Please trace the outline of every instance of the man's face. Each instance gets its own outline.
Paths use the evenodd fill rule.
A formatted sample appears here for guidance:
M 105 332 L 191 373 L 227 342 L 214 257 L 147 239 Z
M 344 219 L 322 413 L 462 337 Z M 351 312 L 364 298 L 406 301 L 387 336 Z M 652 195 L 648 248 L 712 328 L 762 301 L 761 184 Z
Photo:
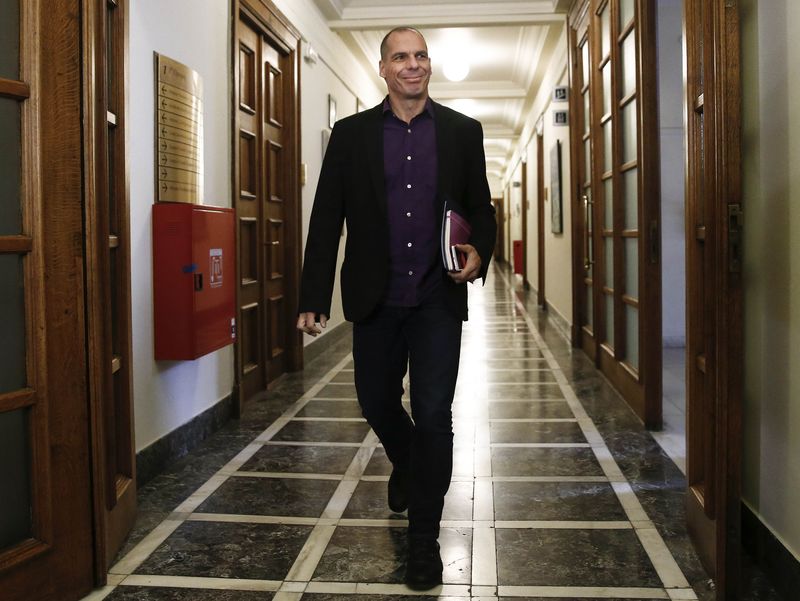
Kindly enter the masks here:
M 411 31 L 400 31 L 392 34 L 387 41 L 387 51 L 379 64 L 379 72 L 381 77 L 385 79 L 390 95 L 407 100 L 426 98 L 431 72 L 430 61 L 425 41 L 418 33 Z

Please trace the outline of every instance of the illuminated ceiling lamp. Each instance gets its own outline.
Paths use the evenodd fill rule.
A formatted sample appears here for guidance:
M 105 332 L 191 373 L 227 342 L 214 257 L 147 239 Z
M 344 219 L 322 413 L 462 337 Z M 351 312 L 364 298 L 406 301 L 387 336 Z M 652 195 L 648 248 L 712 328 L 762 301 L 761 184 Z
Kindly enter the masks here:
M 466 78 L 470 70 L 470 65 L 464 58 L 448 58 L 443 65 L 443 73 L 448 80 L 452 82 L 459 82 Z

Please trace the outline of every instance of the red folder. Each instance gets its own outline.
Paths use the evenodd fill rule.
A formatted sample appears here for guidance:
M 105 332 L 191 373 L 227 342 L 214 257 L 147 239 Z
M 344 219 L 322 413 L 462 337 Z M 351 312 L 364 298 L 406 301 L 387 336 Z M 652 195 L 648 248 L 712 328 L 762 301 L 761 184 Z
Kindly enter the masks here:
M 468 221 L 460 214 L 451 208 L 446 201 L 444 204 L 444 213 L 442 223 L 441 248 L 444 267 L 448 271 L 459 271 L 464 267 L 466 260 L 466 255 L 455 248 L 455 245 L 468 243 L 471 233 L 471 227 Z

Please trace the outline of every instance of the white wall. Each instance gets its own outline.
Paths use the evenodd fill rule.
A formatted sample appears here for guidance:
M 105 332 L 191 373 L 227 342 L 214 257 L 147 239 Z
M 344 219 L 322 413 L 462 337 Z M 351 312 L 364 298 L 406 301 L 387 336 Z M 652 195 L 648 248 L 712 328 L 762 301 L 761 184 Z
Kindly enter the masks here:
M 543 117 L 544 181 L 547 193 L 544 210 L 545 280 L 545 294 L 548 305 L 568 324 L 572 325 L 572 278 L 563 275 L 572 273 L 571 222 L 571 196 L 569 138 L 569 127 L 553 125 L 552 110 L 568 110 L 568 102 L 552 103 L 552 92 L 555 85 L 568 85 L 566 24 L 554 51 L 539 92 L 533 102 L 531 111 L 527 117 L 517 146 L 510 162 L 511 168 L 504 178 L 505 183 L 512 181 L 522 156 L 526 156 L 528 163 L 528 197 L 530 204 L 528 215 L 528 246 L 527 250 L 529 282 L 537 287 L 536 250 L 531 248 L 537 245 L 536 201 L 537 193 L 535 127 L 539 118 Z M 562 165 L 561 188 L 563 224 L 562 233 L 554 234 L 551 230 L 550 153 L 556 140 L 561 140 L 561 157 Z
M 658 43 L 659 106 L 660 120 L 662 271 L 662 330 L 664 346 L 680 347 L 685 345 L 685 209 L 684 164 L 683 91 L 682 43 L 682 0 L 659 0 L 657 5 Z
M 792 553 L 800 560 L 800 444 L 800 344 L 800 245 L 796 242 L 800 224 L 800 105 L 800 42 L 796 33 L 800 25 L 800 4 L 794 0 L 744 0 L 740 3 L 742 20 L 743 166 L 745 325 L 745 391 L 743 497 L 745 501 Z
M 230 394 L 233 382 L 233 346 L 228 347 L 194 361 L 172 362 L 156 362 L 153 357 L 152 260 L 151 209 L 154 202 L 154 50 L 185 64 L 199 73 L 203 81 L 203 118 L 204 204 L 230 206 L 230 162 L 229 3 L 216 0 L 137 0 L 130 4 L 130 79 L 127 87 L 130 95 L 128 137 L 130 165 L 130 198 L 133 358 L 133 375 L 136 451 L 141 450 Z
M 572 272 L 571 203 L 570 134 L 570 127 L 553 125 L 553 110 L 567 110 L 567 103 L 551 103 L 545 112 L 543 134 L 545 187 L 547 191 L 544 210 L 545 276 L 545 297 L 550 309 L 556 311 L 571 327 L 572 321 Z M 556 234 L 552 232 L 551 221 L 552 202 L 551 171 L 551 155 L 557 139 L 561 143 L 561 173 L 562 233 Z M 562 76 L 557 85 L 568 85 L 568 76 L 566 72 L 566 56 L 564 56 Z M 547 92 L 552 94 L 552 89 Z

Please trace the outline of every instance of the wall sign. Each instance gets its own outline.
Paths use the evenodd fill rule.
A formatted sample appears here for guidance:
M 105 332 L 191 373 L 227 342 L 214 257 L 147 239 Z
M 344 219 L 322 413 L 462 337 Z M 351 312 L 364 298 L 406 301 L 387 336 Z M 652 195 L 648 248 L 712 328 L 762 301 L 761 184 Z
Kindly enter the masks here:
M 556 126 L 568 126 L 568 110 L 553 110 L 553 124 Z
M 155 53 L 156 61 L 156 113 L 156 197 L 158 201 L 186 202 L 198 204 L 202 202 L 203 193 L 203 143 L 202 80 L 196 71 L 163 55 Z

